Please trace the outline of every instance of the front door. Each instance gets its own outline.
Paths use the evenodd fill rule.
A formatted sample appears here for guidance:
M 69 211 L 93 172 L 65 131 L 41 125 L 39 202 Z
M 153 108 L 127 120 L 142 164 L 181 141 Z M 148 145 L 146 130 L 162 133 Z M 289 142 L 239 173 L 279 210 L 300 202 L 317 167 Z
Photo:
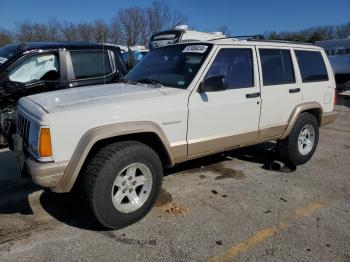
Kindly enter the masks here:
M 244 46 L 244 47 L 227 48 L 223 47 L 218 49 L 212 63 L 208 69 L 204 72 L 202 80 L 214 76 L 224 76 L 225 90 L 213 90 L 209 92 L 198 92 L 194 90 L 189 99 L 189 116 L 187 140 L 188 144 L 188 152 L 189 158 L 218 151 L 229 149 L 235 146 L 245 144 L 254 141 L 258 138 L 258 127 L 260 112 L 260 92 L 258 72 L 255 49 L 251 47 Z
M 44 52 L 38 53 L 30 54 L 22 58 L 14 64 L 10 66 L 8 76 L 8 81 L 7 85 L 14 97 L 18 96 L 19 99 L 22 96 L 54 90 L 60 86 L 61 78 L 61 70 L 58 52 Z

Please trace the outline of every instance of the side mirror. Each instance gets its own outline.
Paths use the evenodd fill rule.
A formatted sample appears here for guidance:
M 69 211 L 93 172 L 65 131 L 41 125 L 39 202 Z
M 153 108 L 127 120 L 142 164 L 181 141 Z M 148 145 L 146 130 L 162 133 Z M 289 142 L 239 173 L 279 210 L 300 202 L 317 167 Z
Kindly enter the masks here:
M 224 80 L 225 76 L 221 75 L 217 75 L 219 76 L 213 76 L 208 78 L 203 81 L 201 85 L 198 89 L 198 92 L 202 93 L 205 92 L 210 92 L 221 91 L 226 90 L 226 86 Z

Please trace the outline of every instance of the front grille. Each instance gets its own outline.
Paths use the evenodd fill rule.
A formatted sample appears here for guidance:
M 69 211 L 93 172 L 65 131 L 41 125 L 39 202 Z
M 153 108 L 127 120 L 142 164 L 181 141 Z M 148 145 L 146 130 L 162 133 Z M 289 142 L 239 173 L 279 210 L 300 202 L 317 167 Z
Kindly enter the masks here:
M 22 137 L 24 145 L 28 146 L 29 135 L 30 129 L 30 121 L 20 114 L 18 114 L 17 117 L 17 133 Z

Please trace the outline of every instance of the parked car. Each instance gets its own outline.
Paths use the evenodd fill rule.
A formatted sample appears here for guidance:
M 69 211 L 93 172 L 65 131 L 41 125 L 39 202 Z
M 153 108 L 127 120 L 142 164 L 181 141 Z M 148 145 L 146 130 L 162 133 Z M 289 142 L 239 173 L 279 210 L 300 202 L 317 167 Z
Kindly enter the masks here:
M 349 38 L 328 40 L 320 41 L 316 42 L 316 46 L 317 45 L 324 48 L 328 56 L 335 75 L 336 82 L 339 90 L 345 89 L 350 90 L 350 36 Z
M 27 95 L 60 89 L 89 85 L 117 82 L 121 76 L 127 72 L 121 56 L 119 48 L 111 45 L 101 44 L 74 43 L 64 42 L 30 42 L 28 43 L 13 44 L 0 48 L 0 145 L 6 145 L 10 134 L 15 130 L 14 121 L 15 106 L 19 98 Z
M 125 76 L 127 82 L 101 86 L 82 87 L 78 90 L 69 89 L 26 97 L 19 100 L 18 115 L 18 132 L 15 139 L 19 162 L 37 184 L 50 188 L 56 192 L 67 192 L 77 190 L 89 213 L 96 221 L 108 228 L 118 228 L 126 226 L 139 220 L 151 209 L 161 189 L 164 166 L 170 166 L 206 155 L 273 140 L 277 141 L 277 150 L 280 160 L 299 166 L 309 161 L 316 149 L 319 138 L 319 127 L 331 123 L 337 115 L 334 111 L 335 81 L 329 61 L 323 49 L 312 45 L 265 41 L 240 41 L 236 39 L 221 39 L 210 41 L 175 44 L 152 50 Z
M 172 30 L 168 30 L 157 33 L 151 36 L 151 39 L 149 45 L 149 50 L 156 48 L 168 45 L 182 42 L 199 41 L 205 41 L 209 40 L 222 38 L 227 37 L 221 32 L 201 32 L 193 30 L 189 30 L 187 25 L 179 25 Z

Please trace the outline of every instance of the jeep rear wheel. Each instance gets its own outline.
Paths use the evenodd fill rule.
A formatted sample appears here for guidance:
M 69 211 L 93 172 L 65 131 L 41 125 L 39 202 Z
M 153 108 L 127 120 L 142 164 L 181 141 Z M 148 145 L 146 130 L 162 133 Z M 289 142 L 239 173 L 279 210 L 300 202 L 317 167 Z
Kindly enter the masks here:
M 161 162 L 156 152 L 148 146 L 139 142 L 133 141 L 126 141 L 110 144 L 100 149 L 89 161 L 84 169 L 80 180 L 83 184 L 82 191 L 90 215 L 99 223 L 107 228 L 116 229 L 127 226 L 143 218 L 149 211 L 154 204 L 160 191 L 162 182 L 163 171 Z
M 295 124 L 291 132 L 285 139 L 277 141 L 277 153 L 281 160 L 286 161 L 287 164 L 300 165 L 304 164 L 310 160 L 314 153 L 316 149 L 318 143 L 319 135 L 319 127 L 318 122 L 314 115 L 306 112 L 300 115 Z

